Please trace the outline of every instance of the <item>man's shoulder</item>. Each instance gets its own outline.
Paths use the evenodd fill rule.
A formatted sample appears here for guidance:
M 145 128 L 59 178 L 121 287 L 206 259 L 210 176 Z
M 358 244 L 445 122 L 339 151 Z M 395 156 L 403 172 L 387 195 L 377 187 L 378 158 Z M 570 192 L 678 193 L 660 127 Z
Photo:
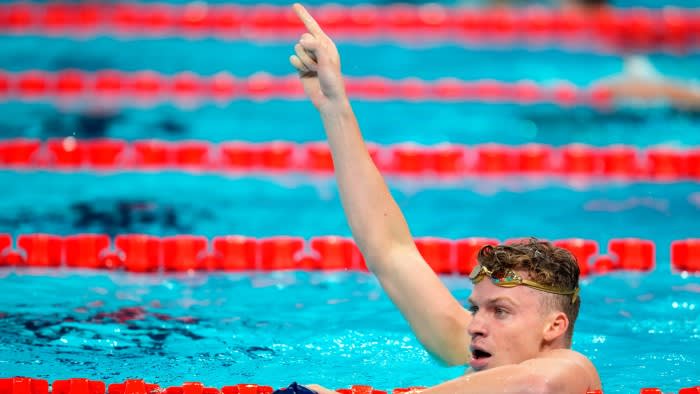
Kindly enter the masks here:
M 595 370 L 593 363 L 583 354 L 578 352 L 571 349 L 555 349 L 544 353 L 540 355 L 537 359 L 551 359 L 561 361 L 565 360 L 585 368 Z
M 562 375 L 579 376 L 583 373 L 588 376 L 592 387 L 597 389 L 600 384 L 600 379 L 597 370 L 591 361 L 584 355 L 576 351 L 569 349 L 556 349 L 544 353 L 537 357 L 526 362 L 531 362 L 533 366 L 544 367 L 548 366 L 553 370 L 558 370 Z
M 542 354 L 540 357 L 545 358 L 559 358 L 575 360 L 584 361 L 590 362 L 590 360 L 583 354 L 571 349 L 553 349 Z

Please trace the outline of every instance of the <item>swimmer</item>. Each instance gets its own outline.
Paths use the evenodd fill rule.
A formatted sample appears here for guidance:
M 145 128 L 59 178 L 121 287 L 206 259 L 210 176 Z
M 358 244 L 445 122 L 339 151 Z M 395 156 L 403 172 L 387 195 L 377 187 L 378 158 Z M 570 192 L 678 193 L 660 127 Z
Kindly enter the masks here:
M 623 68 L 619 74 L 605 77 L 593 82 L 590 87 L 603 87 L 608 89 L 611 93 L 615 102 L 634 107 L 664 106 L 668 105 L 683 110 L 700 111 L 700 80 L 685 80 L 663 75 L 657 71 L 650 60 L 645 55 L 630 53 L 623 53 Z M 555 0 L 546 4 L 564 9 L 573 9 L 590 15 L 594 19 L 596 13 L 606 10 L 610 5 L 609 0 Z M 490 5 L 503 6 L 520 6 L 536 4 L 542 5 L 541 1 L 533 2 L 529 1 L 495 0 Z M 618 44 L 625 48 L 625 44 Z
M 668 105 L 681 109 L 690 110 L 700 110 L 700 85 L 699 81 L 681 80 L 665 76 L 658 72 L 646 55 L 627 53 L 623 55 L 623 68 L 619 74 L 603 78 L 593 83 L 593 86 L 605 87 L 611 91 L 613 99 L 617 102 L 639 107 L 644 107 L 657 104 Z M 593 13 L 603 11 L 610 3 L 606 0 L 563 0 L 561 5 L 565 8 L 577 8 L 585 12 Z
M 335 45 L 309 13 L 298 3 L 292 7 L 308 30 L 295 46 L 290 61 L 297 71 L 307 95 L 320 114 L 332 153 L 342 203 L 354 238 L 371 269 L 388 295 L 407 320 L 418 339 L 431 354 L 448 365 L 470 365 L 463 376 L 426 389 L 424 393 L 507 393 L 521 392 L 582 394 L 588 390 L 601 388 L 601 383 L 595 367 L 585 356 L 571 349 L 572 335 L 580 304 L 578 292 L 579 267 L 571 254 L 546 242 L 528 240 L 516 245 L 487 246 L 479 252 L 477 266 L 469 277 L 474 285 L 467 310 L 454 297 L 422 257 L 417 249 L 404 217 L 369 154 L 345 90 L 339 55 Z M 318 385 L 309 386 L 319 393 L 334 393 Z
M 592 86 L 605 87 L 610 90 L 615 101 L 637 107 L 646 107 L 656 105 L 670 105 L 678 109 L 694 111 L 700 110 L 700 82 L 689 80 L 678 80 L 661 75 L 653 66 L 647 57 L 639 55 L 635 55 L 624 58 L 624 69 L 621 74 L 597 80 Z

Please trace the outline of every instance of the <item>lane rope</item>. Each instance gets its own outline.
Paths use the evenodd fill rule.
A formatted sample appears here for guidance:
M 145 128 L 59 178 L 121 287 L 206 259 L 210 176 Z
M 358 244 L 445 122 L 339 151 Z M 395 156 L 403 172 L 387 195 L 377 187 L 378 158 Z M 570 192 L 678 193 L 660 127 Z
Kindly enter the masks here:
M 448 7 L 432 4 L 418 6 L 398 4 L 385 6 L 360 5 L 356 6 L 325 5 L 312 9 L 312 13 L 328 33 L 339 40 L 368 41 L 394 40 L 407 43 L 431 41 L 464 42 L 478 45 L 493 44 L 543 45 L 556 44 L 571 47 L 592 47 L 598 50 L 629 51 L 645 51 L 664 50 L 683 52 L 700 47 L 700 9 L 668 7 L 662 9 L 632 8 L 612 8 L 586 13 L 579 11 L 538 7 L 512 8 L 504 7 L 482 8 Z M 171 37 L 264 40 L 297 39 L 303 27 L 289 7 L 265 5 L 213 5 L 198 1 L 183 5 L 124 3 L 111 4 L 89 3 L 80 4 L 56 2 L 48 4 L 19 2 L 0 5 L 0 32 L 7 34 L 88 37 L 111 35 L 122 37 Z
M 224 386 L 220 388 L 208 387 L 199 382 L 186 382 L 179 386 L 161 387 L 157 384 L 148 383 L 141 379 L 128 379 L 123 382 L 108 384 L 100 380 L 92 380 L 85 378 L 76 378 L 60 380 L 55 380 L 50 386 L 48 380 L 25 377 L 16 377 L 14 378 L 0 378 L 0 394 L 65 394 L 218 394 L 272 394 L 275 389 L 270 386 L 251 384 L 238 384 Z M 342 394 L 415 394 L 426 388 L 422 386 L 395 388 L 390 391 L 380 390 L 368 385 L 351 385 L 350 387 L 335 389 Z M 700 386 L 680 388 L 677 394 L 700 394 Z M 640 388 L 640 394 L 662 394 L 661 390 L 657 388 Z M 585 394 L 603 394 L 603 390 L 590 390 Z
M 50 101 L 65 105 L 116 106 L 120 105 L 146 107 L 167 103 L 188 107 L 210 102 L 222 103 L 244 99 L 262 101 L 274 99 L 300 100 L 307 99 L 297 75 L 275 76 L 263 72 L 242 78 L 223 72 L 210 76 L 202 76 L 188 71 L 173 75 L 166 75 L 153 71 L 123 72 L 115 70 L 105 70 L 90 72 L 69 69 L 53 72 L 34 70 L 19 72 L 0 71 L 0 101 Z M 548 103 L 563 107 L 580 106 L 607 108 L 612 105 L 613 95 L 608 88 L 601 86 L 582 88 L 565 81 L 544 85 L 525 80 L 511 83 L 492 80 L 480 80 L 468 81 L 451 78 L 445 78 L 429 81 L 411 77 L 398 80 L 394 80 L 378 76 L 344 78 L 348 95 L 356 99 L 376 101 L 402 100 L 409 101 L 438 101 L 498 103 L 529 105 Z
M 0 267 L 18 267 L 83 268 L 128 271 L 133 272 L 246 271 L 307 270 L 325 271 L 342 270 L 368 271 L 363 256 L 351 238 L 332 235 L 314 237 L 308 240 L 297 236 L 280 236 L 261 238 L 239 235 L 218 236 L 211 239 L 196 235 L 180 235 L 160 237 L 146 234 L 124 234 L 111 238 L 105 234 L 79 234 L 64 236 L 39 233 L 18 235 L 14 241 L 10 234 L 0 234 Z M 654 241 L 636 238 L 609 239 L 605 254 L 595 240 L 574 238 L 552 240 L 554 245 L 567 249 L 576 257 L 582 276 L 625 270 L 647 272 L 654 270 L 656 263 L 656 246 Z M 476 264 L 476 254 L 484 245 L 498 245 L 499 239 L 478 237 L 451 239 L 436 237 L 416 237 L 415 243 L 422 256 L 436 273 L 448 275 L 469 275 Z M 670 247 L 672 268 L 677 271 L 700 272 L 700 238 L 673 241 Z M 513 243 L 520 239 L 507 239 L 504 243 Z
M 598 147 L 580 144 L 572 144 L 559 147 L 539 144 L 529 144 L 517 146 L 490 144 L 471 146 L 452 144 L 425 146 L 408 143 L 384 146 L 369 143 L 368 148 L 371 156 L 378 168 L 385 174 L 418 179 L 455 180 L 486 176 L 495 178 L 516 176 L 525 178 L 591 182 L 700 182 L 700 148 L 655 147 L 643 149 L 625 145 Z M 326 142 L 298 143 L 280 141 L 256 143 L 233 141 L 214 144 L 207 141 L 190 140 L 173 142 L 156 140 L 129 141 L 114 139 L 85 140 L 67 137 L 45 141 L 30 139 L 0 140 L 0 167 L 5 169 L 108 172 L 170 170 L 230 174 L 260 174 L 300 173 L 312 175 L 331 176 L 334 168 L 330 149 Z

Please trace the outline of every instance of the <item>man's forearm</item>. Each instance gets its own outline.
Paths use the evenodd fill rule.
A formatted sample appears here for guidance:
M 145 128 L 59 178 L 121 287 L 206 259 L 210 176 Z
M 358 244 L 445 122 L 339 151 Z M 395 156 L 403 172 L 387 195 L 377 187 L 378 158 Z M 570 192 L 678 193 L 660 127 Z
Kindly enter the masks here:
M 376 264 L 381 253 L 388 252 L 387 248 L 393 245 L 406 244 L 413 242 L 404 217 L 389 191 L 380 173 L 372 160 L 361 135 L 357 120 L 348 101 L 322 110 L 321 115 L 332 153 L 336 176 L 343 206 L 354 238 L 370 264 Z M 374 266 L 369 268 L 380 270 L 385 267 Z
M 496 394 L 500 393 L 519 394 L 547 394 L 553 392 L 544 374 L 537 374 L 526 368 L 519 365 L 508 365 L 476 373 L 472 373 L 430 388 L 420 393 L 425 394 L 468 394 L 485 393 Z
M 410 324 L 417 337 L 430 353 L 449 365 L 464 364 L 468 359 L 468 339 L 466 332 L 469 316 L 422 258 L 417 250 L 405 219 L 365 146 L 355 117 L 348 102 L 338 107 L 320 109 L 333 156 L 335 171 L 345 212 L 354 237 L 367 262 L 368 266 L 377 276 L 386 292 Z

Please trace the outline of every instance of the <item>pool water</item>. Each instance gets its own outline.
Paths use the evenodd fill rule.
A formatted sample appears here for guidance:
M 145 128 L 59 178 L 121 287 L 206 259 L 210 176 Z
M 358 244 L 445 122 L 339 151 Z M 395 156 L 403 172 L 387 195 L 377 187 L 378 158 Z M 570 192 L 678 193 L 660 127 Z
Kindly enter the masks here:
M 288 235 L 309 238 L 320 235 L 350 235 L 342 210 L 335 181 L 327 177 L 319 178 L 297 175 L 247 177 L 180 173 L 128 173 L 108 174 L 33 172 L 22 174 L 20 183 L 16 172 L 0 172 L 0 183 L 9 197 L 0 201 L 0 233 L 20 234 L 44 232 L 60 235 L 93 232 L 115 235 L 126 233 L 143 233 L 157 235 L 196 234 L 212 238 L 219 235 L 240 234 L 257 237 Z M 531 235 L 550 240 L 576 237 L 597 240 L 604 252 L 608 239 L 634 237 L 655 240 L 660 269 L 668 269 L 670 244 L 673 240 L 698 237 L 698 227 L 692 219 L 700 213 L 700 191 L 695 183 L 598 183 L 570 185 L 552 180 L 501 180 L 467 179 L 450 184 L 431 184 L 426 182 L 389 178 L 392 192 L 405 214 L 414 236 L 434 236 L 454 239 L 478 236 L 506 239 Z M 304 207 L 299 214 L 289 214 L 290 207 Z
M 612 113 L 601 113 L 582 108 L 564 110 L 553 106 L 528 106 L 425 102 L 417 103 L 355 101 L 354 106 L 367 140 L 384 145 L 409 141 L 429 145 L 447 142 L 472 145 L 492 142 L 519 145 L 533 142 L 559 146 L 575 142 L 601 146 L 613 144 L 628 144 L 640 147 L 665 146 L 687 148 L 700 145 L 700 135 L 696 131 L 700 122 L 698 114 L 668 108 L 619 110 Z M 93 138 L 104 137 L 134 140 L 153 138 L 168 140 L 194 139 L 211 141 L 216 143 L 234 140 L 261 142 L 275 140 L 299 142 L 319 141 L 325 138 L 318 116 L 309 102 L 277 101 L 266 102 L 238 101 L 224 107 L 207 105 L 187 112 L 167 105 L 149 109 L 132 108 L 107 113 L 65 112 L 44 104 L 10 103 L 0 104 L 0 111 L 16 115 L 0 120 L 3 136 L 47 139 L 71 136 L 78 138 Z
M 445 368 L 429 357 L 371 275 L 351 272 L 329 273 L 292 272 L 164 276 L 72 270 L 34 270 L 0 269 L 0 377 L 23 375 L 51 380 L 84 377 L 112 383 L 139 377 L 164 387 L 194 380 L 215 387 L 244 382 L 284 387 L 293 380 L 333 387 L 368 384 L 381 389 L 434 384 L 461 375 L 464 367 Z M 648 274 L 623 272 L 584 278 L 582 286 L 582 308 L 574 339 L 574 348 L 591 358 L 600 371 L 606 393 L 630 393 L 649 386 L 672 390 L 700 384 L 700 277 L 671 271 L 669 251 L 672 240 L 700 237 L 700 189 L 697 182 L 635 183 L 590 181 L 584 183 L 558 179 L 470 178 L 449 182 L 389 178 L 389 185 L 415 235 L 456 239 L 480 235 L 501 240 L 532 235 L 550 240 L 577 237 L 596 240 L 604 253 L 608 239 L 637 237 L 656 242 L 656 269 Z M 209 237 L 239 233 L 253 237 L 349 235 L 333 178 L 294 174 L 216 174 L 123 172 L 111 173 L 4 169 L 0 171 L 0 233 L 17 235 L 40 232 L 62 235 L 90 232 L 109 234 L 142 233 L 158 235 L 193 234 Z M 648 108 L 621 106 L 604 112 L 593 108 L 531 105 L 356 100 L 353 104 L 367 140 L 385 145 L 410 141 L 422 144 L 542 143 L 557 146 L 573 143 L 597 145 L 627 144 L 642 148 L 662 145 L 683 148 L 700 147 L 700 114 L 659 105 Z M 237 100 L 225 105 L 206 104 L 185 110 L 168 103 L 151 108 L 123 107 L 101 112 L 43 102 L 0 101 L 0 138 L 96 138 L 228 141 L 318 141 L 324 138 L 318 115 L 307 101 L 272 100 L 268 101 Z M 0 37 L 0 69 L 8 71 L 82 69 L 152 70 L 169 75 L 187 70 L 204 76 L 225 71 L 242 78 L 261 72 L 286 76 L 293 71 L 288 62 L 293 42 L 250 42 L 209 39 L 96 37 L 88 39 L 10 35 Z M 346 74 L 353 76 L 415 77 L 430 81 L 446 77 L 508 81 L 527 79 L 546 85 L 566 80 L 582 88 L 623 69 L 620 56 L 560 48 L 472 47 L 446 43 L 416 46 L 386 42 L 359 43 L 348 40 L 338 43 Z M 681 56 L 651 52 L 649 58 L 661 72 L 675 78 L 700 79 L 700 53 Z M 466 301 L 472 285 L 462 277 L 443 277 L 458 300 Z M 658 2 L 624 0 L 615 5 L 660 7 Z M 695 2 L 679 0 L 674 5 L 692 7 Z
M 0 366 L 5 376 L 24 375 L 53 380 L 78 376 L 114 382 L 140 377 L 165 387 L 198 380 L 212 387 L 251 382 L 281 387 L 294 380 L 340 388 L 355 384 L 369 384 L 379 389 L 434 384 L 461 375 L 463 367 L 444 368 L 428 356 L 372 276 L 360 273 L 329 274 L 297 272 L 258 274 L 171 276 L 148 276 L 71 271 L 41 272 L 2 270 L 4 298 L 0 299 Z M 625 393 L 652 386 L 672 390 L 697 384 L 700 354 L 690 350 L 700 345 L 700 288 L 696 278 L 657 272 L 652 275 L 625 273 L 587 278 L 582 287 L 582 308 L 574 339 L 574 348 L 590 357 L 600 372 L 606 393 Z M 449 287 L 462 302 L 468 297 L 471 285 L 466 278 L 444 277 Z
M 167 276 L 69 271 L 29 271 L 2 270 L 0 364 L 6 376 L 23 375 L 53 379 L 82 376 L 114 382 L 138 376 L 165 386 L 195 379 L 211 386 L 250 382 L 282 387 L 291 381 L 318 382 L 333 388 L 365 383 L 384 389 L 415 385 L 430 385 L 461 375 L 463 368 L 443 368 L 427 355 L 372 276 L 360 273 L 281 272 L 276 274 Z M 695 384 L 700 368 L 700 353 L 692 350 L 700 344 L 700 278 L 671 272 L 669 260 L 670 241 L 699 235 L 692 219 L 700 210 L 696 184 L 592 184 L 581 190 L 557 182 L 471 181 L 454 185 L 432 185 L 422 182 L 390 179 L 390 185 L 416 236 L 432 235 L 455 239 L 471 236 L 505 238 L 532 235 L 553 240 L 575 236 L 598 240 L 603 250 L 608 239 L 631 236 L 652 239 L 657 243 L 657 267 L 653 273 L 621 273 L 585 278 L 582 290 L 582 308 L 573 347 L 590 357 L 599 369 L 607 393 L 628 392 L 649 386 L 676 389 Z M 349 235 L 333 180 L 300 176 L 264 177 L 231 177 L 177 173 L 107 175 L 30 172 L 16 183 L 17 173 L 3 172 L 0 178 L 11 198 L 1 201 L 0 231 L 18 234 L 42 231 L 62 235 L 88 231 L 113 235 L 134 232 L 165 236 L 186 233 L 204 235 L 241 234 L 262 237 L 284 234 L 309 237 L 330 234 Z M 464 278 L 444 277 L 454 295 L 464 302 L 472 285 Z M 301 214 L 289 215 L 289 206 L 305 206 Z

